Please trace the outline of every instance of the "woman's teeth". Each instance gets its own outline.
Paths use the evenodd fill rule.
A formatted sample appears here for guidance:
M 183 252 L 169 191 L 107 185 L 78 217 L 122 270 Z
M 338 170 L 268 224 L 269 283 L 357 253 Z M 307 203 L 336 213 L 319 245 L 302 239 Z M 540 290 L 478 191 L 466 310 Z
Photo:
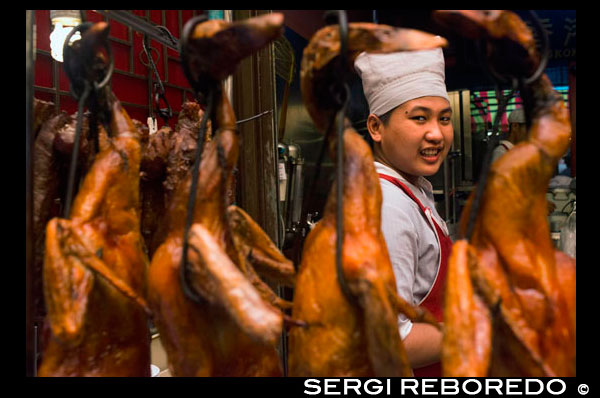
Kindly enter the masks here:
M 420 154 L 427 157 L 434 156 L 436 156 L 440 151 L 439 147 L 438 149 L 428 149 L 420 151 Z

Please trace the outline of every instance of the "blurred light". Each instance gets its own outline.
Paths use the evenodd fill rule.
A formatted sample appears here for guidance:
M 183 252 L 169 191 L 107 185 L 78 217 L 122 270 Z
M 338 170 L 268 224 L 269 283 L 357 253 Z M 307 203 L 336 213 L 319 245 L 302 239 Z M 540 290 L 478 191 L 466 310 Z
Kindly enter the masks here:
M 51 54 L 54 59 L 60 62 L 63 62 L 63 53 L 64 41 L 73 28 L 77 26 L 81 23 L 80 13 L 79 10 L 51 10 L 50 13 L 52 24 L 54 25 L 54 29 L 50 35 Z M 80 33 L 76 32 L 70 39 L 70 44 L 80 39 L 81 37 Z

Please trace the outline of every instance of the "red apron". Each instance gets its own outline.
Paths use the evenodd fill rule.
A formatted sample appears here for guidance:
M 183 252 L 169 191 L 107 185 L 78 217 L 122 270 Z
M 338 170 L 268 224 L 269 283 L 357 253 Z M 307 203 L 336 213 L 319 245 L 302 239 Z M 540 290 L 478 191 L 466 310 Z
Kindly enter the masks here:
M 426 296 L 419 305 L 427 309 L 432 313 L 438 322 L 443 322 L 443 297 L 446 278 L 448 261 L 452 246 L 452 242 L 450 238 L 435 221 L 432 216 L 431 209 L 424 206 L 408 187 L 396 178 L 383 174 L 379 174 L 379 177 L 391 182 L 402 190 L 416 203 L 435 230 L 436 236 L 440 247 L 441 253 L 437 275 L 432 287 Z M 415 377 L 441 377 L 441 363 L 439 362 L 414 370 Z

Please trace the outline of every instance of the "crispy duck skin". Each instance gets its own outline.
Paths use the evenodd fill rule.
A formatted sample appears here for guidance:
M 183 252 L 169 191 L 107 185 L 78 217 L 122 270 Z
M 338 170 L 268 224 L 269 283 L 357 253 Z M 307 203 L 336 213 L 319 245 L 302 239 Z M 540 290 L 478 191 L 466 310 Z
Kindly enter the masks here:
M 412 371 L 400 338 L 397 316 L 401 311 L 414 320 L 427 321 L 437 325 L 430 314 L 407 303 L 397 295 L 394 275 L 381 228 L 381 189 L 370 149 L 365 141 L 350 127 L 344 126 L 343 199 L 344 229 L 342 259 L 343 279 L 347 282 L 350 298 L 342 290 L 336 268 L 336 188 L 334 184 L 328 198 L 323 217 L 309 234 L 305 243 L 294 294 L 292 318 L 304 321 L 308 326 L 290 330 L 289 371 L 290 376 L 315 377 L 348 376 L 357 377 L 410 376 Z M 329 126 L 336 111 L 335 105 L 327 93 L 328 85 L 333 79 L 335 59 L 339 52 L 338 26 L 329 26 L 316 33 L 307 46 L 302 60 L 301 81 L 303 100 L 317 128 L 325 134 L 334 132 L 335 126 Z M 348 69 L 361 51 L 386 52 L 432 48 L 445 44 L 445 40 L 422 32 L 366 23 L 349 23 L 349 46 Z M 330 154 L 334 159 L 337 140 L 333 136 L 330 140 Z
M 145 142 L 142 140 L 142 158 L 140 168 L 140 180 L 141 222 L 142 233 L 149 256 L 152 256 L 155 249 L 154 241 L 154 237 L 160 225 L 166 211 L 165 198 L 165 189 L 163 185 L 166 174 L 166 167 L 167 157 L 169 152 L 172 132 L 170 128 L 165 126 L 153 134 L 147 136 Z
M 174 132 L 171 134 L 170 147 L 166 161 L 166 178 L 164 182 L 164 186 L 166 191 L 166 201 L 169 203 L 174 191 L 178 185 L 187 175 L 193 164 L 198 132 L 203 112 L 199 104 L 195 102 L 188 101 L 183 104 Z M 206 138 L 211 136 L 210 121 L 207 127 Z
M 34 252 L 34 291 L 36 314 L 40 315 L 45 314 L 45 310 L 43 294 L 42 272 L 44 259 L 46 227 L 49 220 L 60 215 L 66 189 L 66 178 L 63 178 L 68 172 L 76 123 L 76 115 L 69 115 L 64 112 L 60 112 L 43 122 L 41 117 L 35 116 L 36 120 L 41 123 L 32 151 L 33 163 L 33 218 Z M 91 164 L 91 155 L 90 146 L 87 140 L 88 130 L 87 118 L 84 117 L 81 134 L 79 158 L 77 171 L 78 175 L 84 175 Z M 41 111 L 47 115 L 47 110 L 49 106 L 44 106 Z
M 142 173 L 141 185 L 142 197 L 142 229 L 150 257 L 164 240 L 168 229 L 163 222 L 167 212 L 167 204 L 171 203 L 176 188 L 186 177 L 193 164 L 198 131 L 203 112 L 196 102 L 188 101 L 183 104 L 174 131 L 165 126 L 149 137 L 143 149 L 141 169 Z M 210 120 L 207 129 L 206 138 L 211 137 Z
M 113 98 L 111 128 L 115 137 L 101 141 L 101 147 L 74 200 L 70 219 L 53 218 L 48 224 L 46 231 L 46 249 L 44 265 L 44 292 L 52 335 L 45 352 L 38 372 L 39 376 L 149 376 L 150 356 L 147 306 L 144 299 L 145 289 L 145 274 L 148 260 L 143 250 L 143 242 L 140 232 L 139 174 L 140 154 L 139 133 L 118 101 Z
M 154 321 L 159 331 L 168 356 L 170 368 L 175 376 L 281 376 L 281 369 L 275 346 L 262 343 L 263 336 L 252 336 L 232 314 L 238 314 L 240 310 L 227 307 L 240 303 L 229 299 L 230 290 L 212 291 L 210 296 L 197 287 L 214 279 L 223 281 L 227 276 L 217 274 L 200 277 L 201 273 L 194 271 L 199 268 L 212 273 L 220 271 L 218 266 L 202 267 L 193 265 L 190 279 L 197 292 L 207 302 L 197 303 L 186 297 L 181 286 L 180 274 L 182 242 L 191 178 L 190 171 L 188 176 L 174 193 L 173 199 L 168 210 L 168 236 L 156 251 L 152 259 L 149 274 L 149 298 L 155 317 Z M 227 228 L 226 211 L 223 186 L 228 181 L 223 181 L 223 174 L 229 180 L 238 155 L 239 136 L 232 128 L 234 124 L 233 113 L 227 99 L 223 96 L 224 105 L 219 108 L 228 110 L 229 114 L 214 139 L 206 145 L 201 161 L 196 202 L 193 219 L 193 227 L 200 226 L 210 234 L 209 244 L 195 246 L 196 240 L 190 236 L 189 263 L 194 264 L 202 259 L 208 264 L 226 258 L 240 266 L 239 257 Z M 222 146 L 226 161 L 225 174 L 220 167 L 217 154 L 217 145 Z M 281 327 L 281 315 L 276 324 L 270 327 Z M 218 252 L 218 259 L 214 260 L 214 252 Z M 240 274 L 245 274 L 247 270 L 239 269 Z M 213 253 L 206 253 L 208 247 Z
M 270 266 L 283 273 L 279 279 L 289 277 L 285 272 L 294 267 L 278 253 L 272 254 L 272 246 L 257 238 L 247 238 L 255 225 L 243 221 L 229 227 L 229 218 L 242 217 L 238 208 L 228 206 L 225 195 L 232 178 L 232 171 L 237 162 L 240 138 L 235 126 L 235 115 L 226 95 L 218 94 L 215 106 L 215 130 L 213 138 L 204 145 L 199 171 L 193 221 L 188 240 L 188 288 L 198 297 L 194 300 L 185 294 L 181 278 L 181 259 L 184 229 L 191 183 L 191 170 L 187 171 L 186 178 L 177 184 L 167 210 L 166 223 L 166 237 L 153 255 L 149 273 L 149 302 L 155 315 L 154 319 L 167 354 L 170 368 L 174 376 L 282 376 L 282 370 L 276 347 L 284 322 L 284 317 L 278 308 L 272 305 L 274 292 L 257 288 L 265 284 L 259 278 L 253 279 L 248 275 L 254 275 L 253 264 L 262 258 Z M 274 39 L 283 22 L 280 13 L 234 23 L 235 30 L 228 30 L 233 25 L 217 23 L 235 43 L 238 34 L 249 33 L 244 37 L 261 37 L 240 50 L 249 55 Z M 191 40 L 211 41 L 201 25 L 194 30 Z M 253 243 L 252 250 L 259 259 L 247 260 L 245 249 Z M 230 46 L 214 47 L 212 51 L 231 51 Z M 224 55 L 228 69 L 233 61 Z M 259 229 L 252 232 L 266 235 Z M 209 76 L 219 80 L 220 76 Z M 207 21 L 212 26 L 216 22 Z
M 463 240 L 455 243 L 449 266 L 449 277 L 445 303 L 445 329 L 442 357 L 444 375 L 452 377 L 479 376 L 559 377 L 575 376 L 576 341 L 575 330 L 575 260 L 555 250 L 550 238 L 545 193 L 558 161 L 568 148 L 571 132 L 568 112 L 560 95 L 555 92 L 548 77 L 543 75 L 522 89 L 521 94 L 532 121 L 527 140 L 517 145 L 491 166 L 477 213 L 470 242 Z M 441 22 L 462 27 L 473 38 L 487 38 L 490 44 L 488 54 L 497 72 L 526 77 L 532 75 L 539 63 L 532 35 L 524 23 L 512 11 L 441 11 L 436 14 Z M 463 213 L 460 226 L 464 235 L 473 200 L 471 196 Z

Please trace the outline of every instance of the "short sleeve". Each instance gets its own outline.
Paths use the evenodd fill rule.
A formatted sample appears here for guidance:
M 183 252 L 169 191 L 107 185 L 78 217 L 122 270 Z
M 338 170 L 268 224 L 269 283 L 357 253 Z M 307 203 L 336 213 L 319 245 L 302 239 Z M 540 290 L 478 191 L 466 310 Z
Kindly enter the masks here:
M 397 289 L 399 296 L 408 302 L 414 305 L 413 292 L 418 261 L 418 238 L 415 225 L 408 214 L 411 210 L 418 212 L 418 209 L 406 209 L 405 205 L 412 206 L 412 204 L 405 201 L 400 203 L 391 201 L 384 201 L 382 208 L 382 230 L 388 250 L 396 282 Z M 399 315 L 399 325 L 401 337 L 404 339 L 412 327 L 412 322 L 403 315 Z

